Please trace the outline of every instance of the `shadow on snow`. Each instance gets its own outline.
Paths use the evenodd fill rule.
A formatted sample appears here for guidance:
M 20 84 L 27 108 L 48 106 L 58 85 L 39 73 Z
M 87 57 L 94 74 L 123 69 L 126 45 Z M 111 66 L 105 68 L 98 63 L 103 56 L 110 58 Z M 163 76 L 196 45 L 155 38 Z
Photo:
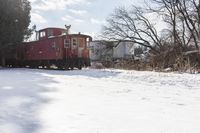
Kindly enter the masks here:
M 52 91 L 56 91 L 55 89 L 50 87 L 51 86 L 47 86 L 47 84 L 56 84 L 57 82 L 53 80 L 53 79 L 49 77 L 43 76 L 39 73 L 36 73 L 36 72 L 17 69 L 3 69 L 5 70 L 0 70 L 0 132 L 11 132 L 30 133 L 37 132 L 42 125 L 39 119 L 38 112 L 42 107 L 45 104 L 51 101 L 47 96 L 43 95 L 44 93 Z
M 38 115 L 43 106 L 53 100 L 42 94 L 49 92 L 56 91 L 56 89 L 52 87 L 52 84 L 58 84 L 58 80 L 57 82 L 53 77 L 58 75 L 66 76 L 81 76 L 91 78 L 99 78 L 114 77 L 121 72 L 117 72 L 102 70 L 81 70 L 67 71 L 51 70 L 29 69 L 1 69 L 0 72 L 0 132 L 10 132 L 31 133 L 35 133 L 41 128 L 42 124 Z

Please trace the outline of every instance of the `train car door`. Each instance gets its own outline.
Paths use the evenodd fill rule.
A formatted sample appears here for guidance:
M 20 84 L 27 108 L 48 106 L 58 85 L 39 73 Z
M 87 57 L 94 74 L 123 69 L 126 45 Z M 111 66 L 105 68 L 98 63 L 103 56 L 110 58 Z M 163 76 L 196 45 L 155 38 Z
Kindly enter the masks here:
M 86 46 L 85 42 L 85 38 L 78 38 L 78 57 L 81 58 L 82 58 L 83 52 L 85 48 L 85 44 Z
M 67 36 L 64 40 L 64 53 L 63 51 L 64 58 L 69 58 L 70 56 L 70 38 L 67 38 Z
M 71 45 L 71 49 L 74 56 L 75 54 L 77 57 L 78 53 L 78 38 L 74 38 L 76 37 L 72 38 L 71 43 L 72 41 Z

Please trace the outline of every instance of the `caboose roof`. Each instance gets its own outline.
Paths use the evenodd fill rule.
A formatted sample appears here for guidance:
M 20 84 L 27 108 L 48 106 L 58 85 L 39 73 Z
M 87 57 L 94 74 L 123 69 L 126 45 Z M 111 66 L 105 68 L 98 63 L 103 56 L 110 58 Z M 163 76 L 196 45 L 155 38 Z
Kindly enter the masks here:
M 42 31 L 44 31 L 49 29 L 56 30 L 67 30 L 63 28 L 51 27 L 46 27 L 48 28 L 40 29 L 39 32 Z M 71 34 L 67 34 L 71 36 L 76 36 L 80 35 L 90 37 L 89 35 L 78 33 L 75 33 Z
M 67 30 L 63 28 L 51 27 L 46 27 L 48 28 L 41 29 L 38 31 L 42 31 L 50 29 L 56 29 L 59 30 L 57 29 L 62 30 Z

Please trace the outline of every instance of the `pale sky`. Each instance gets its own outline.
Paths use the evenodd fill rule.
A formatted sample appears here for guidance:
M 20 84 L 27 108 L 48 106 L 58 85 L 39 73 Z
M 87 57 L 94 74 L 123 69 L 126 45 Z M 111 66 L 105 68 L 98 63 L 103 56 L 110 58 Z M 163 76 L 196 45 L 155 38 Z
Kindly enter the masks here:
M 106 18 L 112 13 L 115 7 L 126 6 L 128 7 L 132 4 L 137 5 L 141 5 L 143 0 L 29 0 L 31 3 L 32 8 L 31 15 L 31 25 L 36 24 L 38 30 L 42 28 L 51 27 L 57 27 L 64 28 L 65 23 L 67 25 L 71 24 L 72 25 L 71 30 L 72 33 L 77 33 L 79 32 L 89 34 L 93 36 L 99 34 L 101 31 L 102 25 L 106 23 L 105 22 Z

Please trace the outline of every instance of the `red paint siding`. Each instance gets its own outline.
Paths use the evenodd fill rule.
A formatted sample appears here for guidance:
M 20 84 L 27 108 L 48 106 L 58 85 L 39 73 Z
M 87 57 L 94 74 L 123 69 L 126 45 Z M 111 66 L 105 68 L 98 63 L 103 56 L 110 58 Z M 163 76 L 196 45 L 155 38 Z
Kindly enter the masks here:
M 56 29 L 50 28 L 46 28 L 48 29 L 40 30 L 40 32 L 46 32 L 50 29 L 53 30 L 53 35 L 57 35 L 59 36 L 49 37 L 44 37 L 44 38 L 37 41 L 32 42 L 24 43 L 20 46 L 21 48 L 20 52 L 23 53 L 21 56 L 23 59 L 28 61 L 35 60 L 60 60 L 68 58 L 89 58 L 89 50 L 87 47 L 87 43 L 86 39 L 89 38 L 91 39 L 91 37 L 84 35 L 80 34 L 76 34 L 62 35 L 63 31 L 63 29 L 54 28 Z M 64 39 L 68 39 L 69 45 L 66 49 L 66 47 L 64 47 Z M 74 45 L 73 43 L 73 39 L 77 40 L 77 45 Z

